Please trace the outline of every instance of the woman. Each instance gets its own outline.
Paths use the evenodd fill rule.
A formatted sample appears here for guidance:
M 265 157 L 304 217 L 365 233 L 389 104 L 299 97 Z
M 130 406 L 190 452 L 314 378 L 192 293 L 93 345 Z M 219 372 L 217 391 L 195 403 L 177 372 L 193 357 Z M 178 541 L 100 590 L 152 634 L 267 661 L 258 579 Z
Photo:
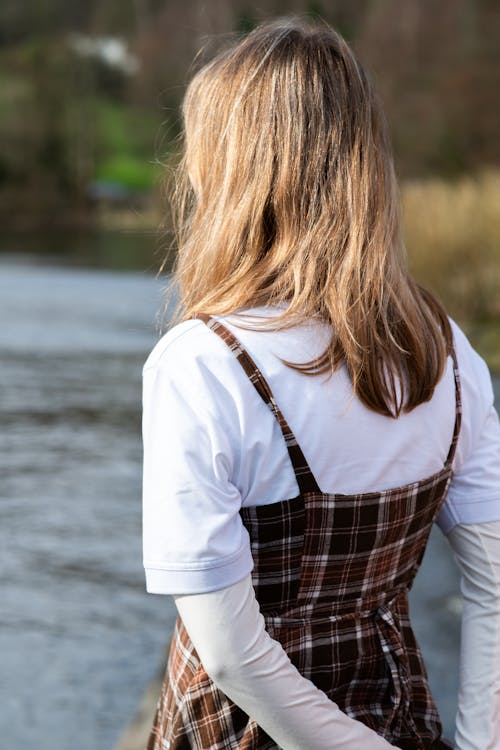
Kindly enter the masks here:
M 500 433 L 488 370 L 439 303 L 411 279 L 406 268 L 396 181 L 387 130 L 372 84 L 345 41 L 329 27 L 288 19 L 261 26 L 196 73 L 184 100 L 185 152 L 181 167 L 179 256 L 176 273 L 184 318 L 159 341 L 144 366 L 144 559 L 148 592 L 174 595 L 179 614 L 148 749 L 351 750 L 397 747 L 408 750 L 448 747 L 428 686 L 425 669 L 408 620 L 408 594 L 434 520 L 448 536 L 462 569 L 464 599 L 462 667 L 455 747 L 465 750 L 499 747 L 499 644 Z

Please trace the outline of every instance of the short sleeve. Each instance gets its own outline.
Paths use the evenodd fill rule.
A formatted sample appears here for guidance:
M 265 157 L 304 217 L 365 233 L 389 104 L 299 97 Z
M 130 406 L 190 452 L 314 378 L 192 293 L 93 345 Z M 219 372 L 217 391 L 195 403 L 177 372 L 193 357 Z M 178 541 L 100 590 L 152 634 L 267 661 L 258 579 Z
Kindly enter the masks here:
M 463 419 L 452 481 L 446 501 L 437 518 L 437 523 L 446 535 L 457 524 L 471 524 L 495 521 L 500 521 L 500 427 L 498 414 L 494 405 L 494 394 L 490 374 L 486 363 L 474 350 L 461 330 L 454 324 L 460 377 L 462 385 Z
M 178 339 L 161 346 L 161 355 L 150 356 L 143 369 L 143 556 L 147 592 L 162 594 L 183 594 L 208 592 L 236 583 L 249 573 L 253 566 L 248 534 L 240 518 L 241 499 L 238 489 L 230 480 L 233 460 L 234 442 L 226 421 L 224 399 L 228 397 L 221 382 L 203 359 L 192 353 Z

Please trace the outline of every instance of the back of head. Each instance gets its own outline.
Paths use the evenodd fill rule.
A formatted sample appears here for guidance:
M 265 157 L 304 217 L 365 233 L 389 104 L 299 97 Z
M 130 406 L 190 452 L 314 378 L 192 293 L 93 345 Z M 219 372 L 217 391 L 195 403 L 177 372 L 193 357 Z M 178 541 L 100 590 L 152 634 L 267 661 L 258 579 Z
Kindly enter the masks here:
M 398 190 L 386 122 L 371 80 L 344 39 L 326 24 L 314 24 L 288 17 L 259 27 L 203 67 L 190 82 L 184 101 L 185 149 L 179 172 L 179 257 L 176 271 L 185 318 L 202 311 L 218 315 L 261 304 L 286 303 L 286 311 L 278 325 L 288 325 L 313 316 L 332 324 L 334 333 L 331 346 L 319 361 L 300 366 L 308 375 L 334 368 L 345 360 L 358 395 L 369 407 L 393 416 L 430 398 L 443 369 L 450 332 L 446 315 L 436 301 L 413 282 L 407 273 Z

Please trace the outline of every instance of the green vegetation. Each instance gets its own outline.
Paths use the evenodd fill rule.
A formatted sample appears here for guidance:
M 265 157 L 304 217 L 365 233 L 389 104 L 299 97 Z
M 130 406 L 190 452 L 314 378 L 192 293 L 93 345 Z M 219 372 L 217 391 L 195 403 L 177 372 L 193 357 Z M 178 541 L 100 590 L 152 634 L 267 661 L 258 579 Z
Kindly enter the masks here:
M 129 108 L 120 103 L 101 98 L 94 103 L 96 121 L 97 155 L 93 178 L 105 182 L 117 183 L 132 191 L 150 191 L 158 184 L 158 169 L 153 151 L 154 136 L 159 129 L 158 120 L 153 113 L 137 111 Z
M 493 320 L 464 324 L 464 327 L 473 345 L 485 360 L 493 373 L 500 375 L 500 318 Z
M 131 191 L 148 191 L 152 189 L 156 182 L 156 171 L 154 167 L 143 160 L 135 157 L 123 154 L 109 157 L 105 160 L 97 167 L 95 177 L 99 181 L 118 184 Z

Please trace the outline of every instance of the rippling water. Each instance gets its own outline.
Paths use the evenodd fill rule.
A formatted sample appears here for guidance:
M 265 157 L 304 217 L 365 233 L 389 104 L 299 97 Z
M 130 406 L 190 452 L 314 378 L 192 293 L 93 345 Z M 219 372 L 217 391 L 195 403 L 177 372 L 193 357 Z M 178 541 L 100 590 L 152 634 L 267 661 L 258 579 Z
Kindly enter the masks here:
M 2 551 L 0 637 L 1 662 L 0 701 L 0 733 L 2 749 L 34 748 L 38 750 L 110 750 L 133 714 L 142 691 L 161 663 L 175 615 L 169 598 L 146 595 L 141 556 L 141 506 L 140 382 L 142 365 L 155 340 L 155 320 L 161 304 L 162 284 L 150 275 L 32 265 L 3 257 L 0 262 L 0 366 L 2 431 L 0 435 L 1 507 L 0 547 Z M 415 588 L 418 606 L 414 622 L 429 660 L 429 672 L 448 732 L 454 716 L 458 640 L 457 577 L 441 536 L 434 534 Z
M 0 266 L 1 439 L 1 582 L 0 649 L 1 653 L 0 732 L 2 748 L 35 747 L 40 750 L 109 750 L 136 707 L 139 696 L 160 663 L 173 616 L 170 599 L 145 594 L 140 545 L 141 448 L 140 437 L 140 385 L 142 364 L 155 339 L 155 316 L 161 304 L 162 284 L 150 275 L 29 266 L 3 259 Z

